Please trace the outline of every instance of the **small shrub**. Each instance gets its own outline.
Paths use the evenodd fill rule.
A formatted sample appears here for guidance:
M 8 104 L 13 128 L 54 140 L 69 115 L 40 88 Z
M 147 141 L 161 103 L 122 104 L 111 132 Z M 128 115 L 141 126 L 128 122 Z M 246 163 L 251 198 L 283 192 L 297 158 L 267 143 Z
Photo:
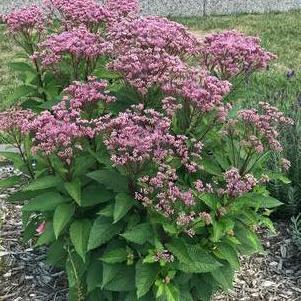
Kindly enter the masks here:
M 21 107 L 0 114 L 0 130 L 7 134 L 8 143 L 16 144 L 21 154 L 3 153 L 22 171 L 32 178 L 24 189 L 11 196 L 9 200 L 23 204 L 24 237 L 35 241 L 37 246 L 48 245 L 48 263 L 65 269 L 68 279 L 70 300 L 209 300 L 218 289 L 228 290 L 232 285 L 234 271 L 239 268 L 239 254 L 257 252 L 263 249 L 255 231 L 259 224 L 274 228 L 268 216 L 270 210 L 282 204 L 270 196 L 266 188 L 267 181 L 281 175 L 281 167 L 287 169 L 290 163 L 283 158 L 278 165 L 278 174 L 267 169 L 267 161 L 273 152 L 281 153 L 282 147 L 278 139 L 278 130 L 293 123 L 279 111 L 266 103 L 259 103 L 259 109 L 236 110 L 225 96 L 231 91 L 231 83 L 213 76 L 219 66 L 206 70 L 206 64 L 195 65 L 202 57 L 206 46 L 177 23 L 158 17 L 138 17 L 137 1 L 109 1 L 103 6 L 91 1 L 49 0 L 42 18 L 33 18 L 36 7 L 15 12 L 3 18 L 10 32 L 32 61 L 34 68 L 26 62 L 15 65 L 23 77 L 24 83 L 20 101 Z M 239 34 L 239 40 L 247 44 L 255 41 L 261 63 L 246 70 L 254 72 L 268 64 L 272 56 L 259 47 L 257 40 Z M 241 48 L 242 53 L 231 58 L 237 64 L 251 65 L 253 57 L 245 56 L 245 48 Z M 228 43 L 219 46 L 230 52 L 234 44 Z
M 297 247 L 301 250 L 301 215 L 296 216 L 298 217 L 292 217 L 291 220 L 291 224 L 292 224 L 291 228 L 292 236 L 293 240 Z

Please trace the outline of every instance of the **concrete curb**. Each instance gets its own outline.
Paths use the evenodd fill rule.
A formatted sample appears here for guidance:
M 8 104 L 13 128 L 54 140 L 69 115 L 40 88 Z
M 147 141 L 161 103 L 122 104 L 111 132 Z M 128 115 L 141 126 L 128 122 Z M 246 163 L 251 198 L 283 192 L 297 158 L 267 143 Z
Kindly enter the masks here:
M 301 9 L 301 0 L 139 0 L 142 8 L 142 14 L 147 15 L 176 16 L 193 16 L 216 15 L 247 13 L 260 13 L 276 11 L 286 11 L 298 9 Z M 31 4 L 40 4 L 44 1 L 40 0 L 0 0 L 0 13 L 6 13 L 14 9 Z M 100 0 L 98 1 L 102 2 L 105 0 Z

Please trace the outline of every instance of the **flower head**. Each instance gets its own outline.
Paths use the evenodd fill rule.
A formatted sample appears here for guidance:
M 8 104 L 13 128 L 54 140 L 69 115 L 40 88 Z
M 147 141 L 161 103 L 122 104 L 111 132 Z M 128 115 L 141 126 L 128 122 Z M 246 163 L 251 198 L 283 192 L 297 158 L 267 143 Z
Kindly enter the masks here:
M 83 24 L 92 30 L 99 25 L 108 21 L 111 16 L 110 12 L 102 5 L 93 0 L 46 0 L 45 2 L 50 10 L 54 12 L 58 12 L 65 25 L 70 28 Z
M 44 29 L 46 21 L 46 17 L 42 9 L 35 5 L 32 6 L 16 10 L 2 17 L 3 21 L 7 24 L 8 28 L 11 33 L 17 33 L 21 32 L 26 33 L 32 32 L 34 30 L 40 31 Z
M 109 91 L 107 89 L 108 83 L 104 80 L 99 81 L 94 77 L 89 77 L 87 82 L 80 82 L 76 81 L 63 90 L 70 98 L 69 102 L 70 108 L 77 110 L 81 109 L 90 104 L 96 103 L 100 101 L 107 104 L 111 103 L 115 101 L 115 97 L 109 95 Z
M 62 33 L 50 36 L 46 41 L 42 42 L 40 46 L 41 50 L 39 55 L 41 59 L 44 66 L 52 65 L 53 64 L 58 64 L 62 60 L 64 55 L 70 55 L 77 60 L 74 64 L 79 64 L 80 59 L 87 61 L 92 61 L 96 59 L 102 55 L 106 54 L 111 50 L 110 44 L 98 35 L 91 33 L 85 26 L 81 26 L 68 31 L 62 32 Z
M 202 58 L 201 63 L 207 67 L 211 72 L 219 74 L 217 75 L 225 80 L 240 74 L 247 74 L 256 70 L 266 68 L 270 62 L 277 57 L 271 53 L 264 50 L 260 45 L 260 40 L 255 37 L 250 37 L 235 31 L 227 31 L 222 33 L 213 34 L 206 37 L 201 48 Z
M 27 133 L 28 131 L 29 126 L 30 122 L 34 119 L 35 115 L 31 110 L 23 110 L 19 108 L 13 108 L 3 112 L 0 112 L 0 132 L 5 133 Z
M 134 106 L 125 112 L 112 119 L 108 128 L 109 134 L 105 141 L 108 149 L 111 154 L 111 158 L 114 164 L 118 166 L 139 165 L 147 161 L 152 161 L 159 164 L 165 160 L 169 156 L 175 156 L 180 158 L 182 163 L 188 170 L 192 172 L 196 171 L 197 166 L 193 161 L 193 159 L 199 158 L 202 146 L 200 143 L 193 143 L 192 147 L 193 151 L 187 146 L 188 138 L 184 136 L 175 136 L 170 133 L 171 120 L 156 111 L 152 109 L 143 110 L 143 105 Z

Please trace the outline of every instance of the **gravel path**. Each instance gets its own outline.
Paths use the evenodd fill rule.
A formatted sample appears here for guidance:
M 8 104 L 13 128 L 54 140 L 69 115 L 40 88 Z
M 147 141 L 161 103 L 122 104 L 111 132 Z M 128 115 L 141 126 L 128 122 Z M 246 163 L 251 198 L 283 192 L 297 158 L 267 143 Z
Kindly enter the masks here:
M 67 301 L 66 281 L 64 273 L 45 265 L 45 249 L 33 249 L 31 244 L 23 245 L 21 236 L 22 228 L 20 206 L 9 204 L 5 201 L 9 194 L 20 188 L 16 187 L 0 191 L 0 218 L 1 237 L 0 244 L 0 301 Z M 241 258 L 242 264 L 241 270 L 236 276 L 234 288 L 226 294 L 219 294 L 215 296 L 214 301 L 301 301 L 301 254 L 297 252 L 289 236 L 289 227 L 285 224 L 279 224 L 277 235 L 270 236 L 265 230 L 261 234 L 267 254 Z M 14 172 L 10 166 L 1 166 L 0 171 L 0 178 L 4 178 Z

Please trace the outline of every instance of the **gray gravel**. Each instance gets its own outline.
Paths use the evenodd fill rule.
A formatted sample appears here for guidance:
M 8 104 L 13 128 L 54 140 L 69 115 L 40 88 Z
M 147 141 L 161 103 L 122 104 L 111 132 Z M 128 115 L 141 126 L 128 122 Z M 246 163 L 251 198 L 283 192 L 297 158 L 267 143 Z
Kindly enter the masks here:
M 174 16 L 201 16 L 206 15 L 246 13 L 260 13 L 274 11 L 285 11 L 297 9 L 301 9 L 301 0 L 140 0 L 143 14 L 151 15 Z M 35 3 L 36 4 L 42 3 L 42 0 L 0 0 L 0 13 L 5 13 L 13 9 Z

